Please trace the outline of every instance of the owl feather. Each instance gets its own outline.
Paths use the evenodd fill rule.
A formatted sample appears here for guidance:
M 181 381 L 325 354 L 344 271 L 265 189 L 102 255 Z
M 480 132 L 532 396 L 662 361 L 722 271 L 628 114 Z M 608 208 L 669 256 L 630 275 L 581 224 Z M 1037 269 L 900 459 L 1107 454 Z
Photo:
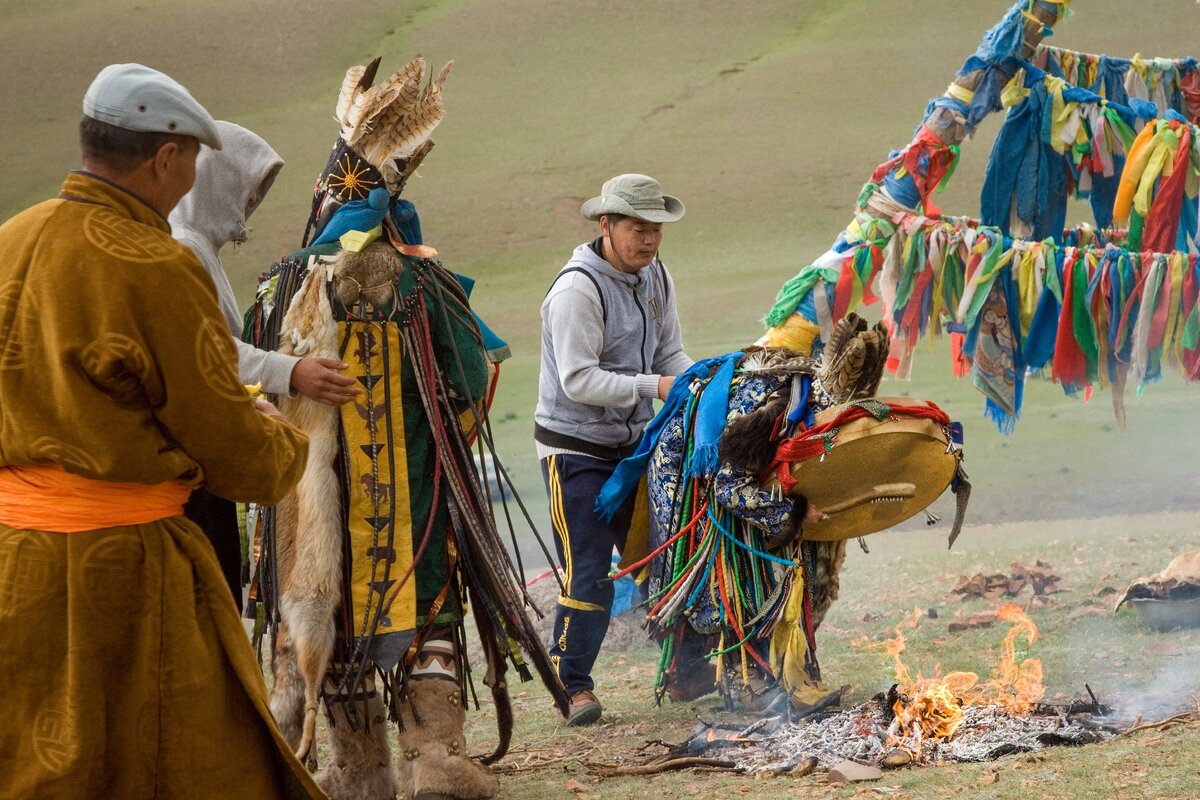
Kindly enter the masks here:
M 885 327 L 880 322 L 868 330 L 866 321 L 852 313 L 836 325 L 822 356 L 823 366 L 819 376 L 821 386 L 837 404 L 873 396 L 877 392 L 887 357 L 890 339 Z
M 365 147 L 364 158 L 377 165 L 387 160 L 408 158 L 421 147 L 444 117 L 444 108 L 442 98 L 442 86 L 454 62 L 449 62 L 428 85 L 414 108 L 388 129 L 374 131 L 369 146 Z

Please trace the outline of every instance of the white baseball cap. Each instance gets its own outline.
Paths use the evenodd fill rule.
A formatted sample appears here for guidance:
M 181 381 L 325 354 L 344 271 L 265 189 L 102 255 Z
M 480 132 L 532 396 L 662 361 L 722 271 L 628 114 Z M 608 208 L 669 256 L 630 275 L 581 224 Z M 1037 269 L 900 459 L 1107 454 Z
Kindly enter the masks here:
M 128 130 L 144 132 L 178 134 L 196 137 L 201 143 L 219 151 L 221 140 L 213 118 L 190 94 L 185 87 L 163 73 L 136 63 L 109 65 L 99 72 L 85 94 L 83 101 L 83 111 L 86 116 Z

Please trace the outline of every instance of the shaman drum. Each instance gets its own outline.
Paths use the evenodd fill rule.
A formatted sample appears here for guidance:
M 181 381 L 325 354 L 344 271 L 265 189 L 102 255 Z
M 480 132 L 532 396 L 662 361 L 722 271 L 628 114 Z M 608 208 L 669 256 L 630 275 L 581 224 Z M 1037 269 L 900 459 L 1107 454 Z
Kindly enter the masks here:
M 879 397 L 824 409 L 815 416 L 815 426 L 782 443 L 776 459 L 777 472 L 766 484 L 770 490 L 782 482 L 785 493 L 803 497 L 829 516 L 804 531 L 805 540 L 828 541 L 851 539 L 885 530 L 923 511 L 948 488 L 956 474 L 961 451 L 949 438 L 950 419 L 934 403 L 906 398 Z M 788 466 L 791 474 L 779 482 L 777 474 Z

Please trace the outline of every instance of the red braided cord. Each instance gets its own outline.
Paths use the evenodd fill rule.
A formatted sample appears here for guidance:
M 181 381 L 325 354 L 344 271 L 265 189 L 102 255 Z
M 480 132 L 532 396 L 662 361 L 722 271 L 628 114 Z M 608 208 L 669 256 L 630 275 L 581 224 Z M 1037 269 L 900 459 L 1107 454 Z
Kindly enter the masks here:
M 835 418 L 819 425 L 804 430 L 783 442 L 778 446 L 774 460 L 767 470 L 767 474 L 775 472 L 786 492 L 794 482 L 790 476 L 790 464 L 818 457 L 826 452 L 826 443 L 823 436 L 846 424 L 872 415 L 869 410 L 858 405 L 851 405 L 841 411 Z M 927 401 L 926 405 L 891 405 L 891 415 L 929 419 L 947 426 L 951 421 L 949 416 L 935 404 Z

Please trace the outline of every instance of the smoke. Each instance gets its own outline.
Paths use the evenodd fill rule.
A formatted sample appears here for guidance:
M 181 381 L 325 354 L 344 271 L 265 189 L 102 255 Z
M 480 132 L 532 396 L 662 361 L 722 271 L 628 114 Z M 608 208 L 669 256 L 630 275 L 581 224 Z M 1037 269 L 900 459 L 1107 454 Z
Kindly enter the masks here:
M 1129 725 L 1139 717 L 1146 722 L 1156 721 L 1186 711 L 1195 711 L 1200 697 L 1200 634 L 1195 630 L 1182 630 L 1160 633 L 1142 627 L 1132 612 L 1125 610 L 1110 618 L 1093 618 L 1067 632 L 1062 647 L 1066 656 L 1062 674 L 1047 676 L 1048 682 L 1060 691 L 1072 689 L 1085 695 L 1084 683 L 1094 691 L 1100 702 L 1112 708 L 1115 723 Z

